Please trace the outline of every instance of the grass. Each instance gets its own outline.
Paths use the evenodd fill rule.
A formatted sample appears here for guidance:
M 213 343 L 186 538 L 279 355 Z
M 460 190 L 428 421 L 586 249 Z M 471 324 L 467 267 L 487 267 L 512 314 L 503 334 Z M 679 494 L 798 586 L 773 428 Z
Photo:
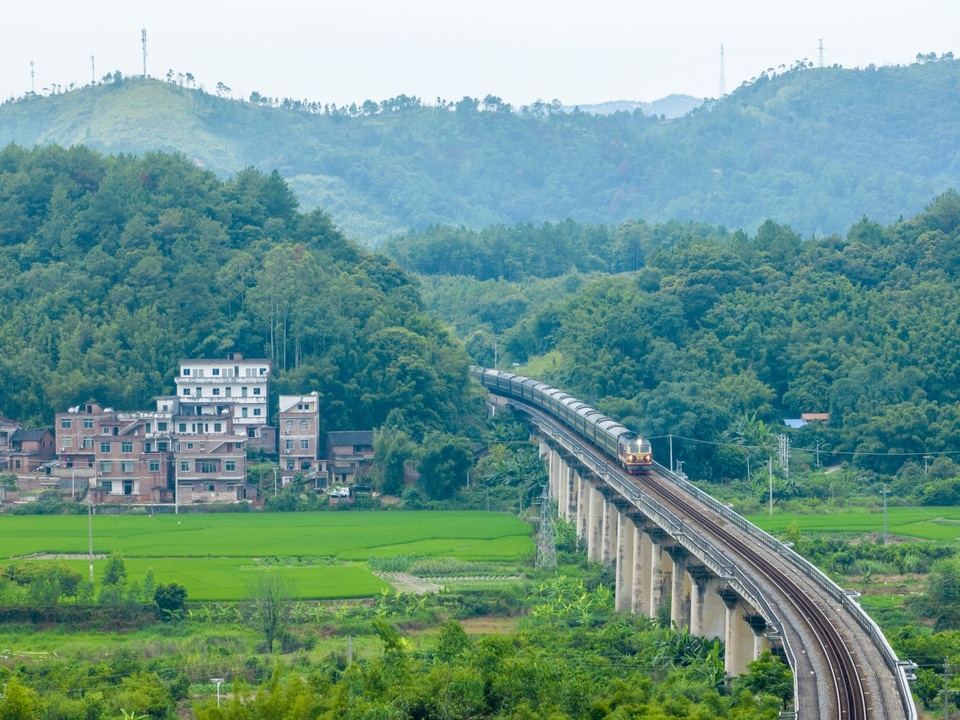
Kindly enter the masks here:
M 343 563 L 364 562 L 372 556 L 414 555 L 477 562 L 512 562 L 532 549 L 529 526 L 512 515 L 480 512 L 326 512 L 322 513 L 193 514 L 144 516 L 114 515 L 93 517 L 94 552 L 99 555 L 122 552 L 130 580 L 139 580 L 152 567 L 157 583 L 177 582 L 187 589 L 190 601 L 233 601 L 246 597 L 245 585 L 268 563 L 291 581 L 301 599 L 336 599 L 377 596 L 388 585 L 362 566 Z M 88 551 L 88 518 L 83 516 L 0 516 L 0 549 L 13 562 L 35 554 L 85 556 Z M 74 557 L 65 561 L 87 577 L 88 561 Z M 94 577 L 99 577 L 105 560 L 94 561 Z
M 856 510 L 848 512 L 809 514 L 778 513 L 775 508 L 773 516 L 766 514 L 751 515 L 746 518 L 763 529 L 775 534 L 783 534 L 795 522 L 801 533 L 823 533 L 860 535 L 883 532 L 883 510 L 870 511 Z M 897 536 L 949 542 L 960 539 L 960 507 L 890 507 L 887 514 L 888 534 Z

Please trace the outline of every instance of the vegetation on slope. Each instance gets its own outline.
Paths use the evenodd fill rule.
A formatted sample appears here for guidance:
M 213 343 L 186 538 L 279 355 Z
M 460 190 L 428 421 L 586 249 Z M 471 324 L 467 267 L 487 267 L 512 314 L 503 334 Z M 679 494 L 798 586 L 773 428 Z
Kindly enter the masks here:
M 0 142 L 82 144 L 107 152 L 181 151 L 225 177 L 249 165 L 285 176 L 308 208 L 323 206 L 351 234 L 372 242 L 398 231 L 448 224 L 479 228 L 498 223 L 575 221 L 593 224 L 618 224 L 631 219 L 698 221 L 755 231 L 767 217 L 788 224 L 804 236 L 841 231 L 865 213 L 885 223 L 919 211 L 927 199 L 960 182 L 960 169 L 954 149 L 960 144 L 960 127 L 953 121 L 960 111 L 960 60 L 925 61 L 909 66 L 859 69 L 811 68 L 802 63 L 781 72 L 769 71 L 720 100 L 706 104 L 683 118 L 668 120 L 638 112 L 598 115 L 564 110 L 559 101 L 515 109 L 493 96 L 427 106 L 418 98 L 404 96 L 342 108 L 304 101 L 284 101 L 278 108 L 254 92 L 249 103 L 218 97 L 172 83 L 128 78 L 49 97 L 30 97 L 0 105 Z
M 27 422 L 51 424 L 54 413 L 93 398 L 121 410 L 150 409 L 153 396 L 171 393 L 178 360 L 189 357 L 222 357 L 229 351 L 273 359 L 277 377 L 272 390 L 277 393 L 320 392 L 324 430 L 374 428 L 399 407 L 406 430 L 418 439 L 429 430 L 454 431 L 470 424 L 474 392 L 467 379 L 467 358 L 457 341 L 424 313 L 418 291 L 396 264 L 367 253 L 345 239 L 322 211 L 299 213 L 294 195 L 280 176 L 249 169 L 224 182 L 180 155 L 104 156 L 83 148 L 49 147 L 31 151 L 12 145 L 0 150 L 0 376 L 0 415 Z

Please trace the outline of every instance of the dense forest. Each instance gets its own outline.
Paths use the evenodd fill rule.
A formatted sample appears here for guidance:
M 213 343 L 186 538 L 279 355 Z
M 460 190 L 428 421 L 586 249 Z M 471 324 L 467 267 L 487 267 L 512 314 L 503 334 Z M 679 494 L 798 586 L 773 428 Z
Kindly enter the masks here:
M 399 239 L 387 247 L 405 266 L 423 273 L 465 273 L 424 276 L 426 305 L 458 330 L 478 363 L 528 363 L 527 372 L 567 390 L 658 439 L 654 448 L 666 457 L 666 435 L 677 436 L 676 450 L 693 476 L 718 480 L 743 476 L 744 455 L 752 452 L 755 464 L 776 453 L 776 434 L 783 432 L 782 419 L 829 411 L 830 424 L 807 424 L 794 438 L 795 447 L 821 447 L 824 462 L 850 461 L 879 472 L 894 473 L 906 464 L 915 468 L 923 455 L 956 454 L 960 420 L 957 403 L 960 384 L 960 196 L 950 191 L 934 199 L 920 215 L 885 226 L 864 217 L 842 236 L 804 240 L 790 227 L 767 220 L 754 235 L 691 224 L 648 226 L 634 223 L 608 228 L 565 223 L 494 228 L 480 233 L 437 227 Z
M 417 439 L 430 430 L 454 430 L 469 426 L 474 391 L 467 381 L 467 357 L 458 341 L 424 312 L 418 290 L 396 264 L 347 242 L 323 211 L 299 213 L 295 196 L 280 176 L 247 169 L 225 182 L 180 155 L 105 156 L 83 148 L 48 147 L 31 151 L 8 145 L 0 155 L 0 415 L 33 424 L 51 424 L 54 414 L 92 398 L 122 410 L 150 409 L 153 396 L 171 393 L 178 360 L 189 357 L 221 357 L 231 351 L 274 360 L 274 393 L 320 392 L 324 430 L 378 427 L 395 408 L 402 408 L 402 425 Z
M 800 61 L 790 68 L 769 69 L 731 93 L 675 120 L 638 111 L 598 115 L 566 109 L 558 99 L 514 109 L 494 95 L 452 101 L 404 96 L 340 107 L 304 100 L 274 101 L 255 92 L 245 101 L 229 99 L 229 87 L 210 94 L 181 83 L 110 75 L 95 87 L 23 98 L 0 105 L 0 143 L 80 145 L 111 153 L 182 152 L 226 178 L 251 165 L 266 173 L 278 170 L 308 209 L 323 207 L 347 234 L 369 244 L 403 231 L 442 224 L 479 228 L 497 224 L 560 222 L 570 217 L 580 223 L 617 225 L 629 220 L 702 222 L 755 232 L 768 217 L 789 225 L 804 238 L 844 231 L 864 213 L 884 224 L 917 213 L 929 199 L 960 182 L 957 148 L 960 144 L 960 60 L 924 56 L 915 65 L 861 69 L 813 68 Z

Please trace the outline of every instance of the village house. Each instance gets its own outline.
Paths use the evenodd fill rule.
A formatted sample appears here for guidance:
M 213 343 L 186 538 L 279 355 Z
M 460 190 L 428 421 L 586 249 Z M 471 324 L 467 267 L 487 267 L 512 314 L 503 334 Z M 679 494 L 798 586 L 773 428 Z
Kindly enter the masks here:
M 371 469 L 373 457 L 373 431 L 335 431 L 327 433 L 326 456 L 330 485 L 353 485 L 365 483 Z
M 319 395 L 315 392 L 308 395 L 279 395 L 278 431 L 279 429 L 278 458 L 283 485 L 289 484 L 296 472 L 301 472 L 305 480 L 316 483 L 324 469 L 320 456 L 320 422 Z

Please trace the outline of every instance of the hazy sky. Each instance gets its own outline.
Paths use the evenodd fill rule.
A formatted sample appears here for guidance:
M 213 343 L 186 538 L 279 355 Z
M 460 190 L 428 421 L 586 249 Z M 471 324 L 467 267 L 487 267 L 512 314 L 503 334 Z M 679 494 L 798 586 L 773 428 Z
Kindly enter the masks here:
M 88 84 L 92 78 L 91 54 L 97 79 L 114 70 L 142 74 L 141 28 L 147 28 L 147 74 L 162 78 L 168 71 L 189 72 L 211 92 L 220 81 L 231 88 L 235 98 L 255 90 L 264 95 L 347 104 L 408 94 L 429 102 L 495 94 L 516 105 L 557 98 L 565 104 L 586 104 L 621 99 L 652 101 L 672 93 L 715 98 L 720 85 L 720 45 L 724 44 L 726 88 L 730 91 L 764 70 L 805 58 L 818 63 L 818 42 L 823 39 L 824 63 L 849 67 L 911 63 L 918 52 L 960 53 L 960 3 L 955 0 L 696 0 L 593 0 L 584 3 L 571 0 L 234 0 L 226 3 L 203 0 L 93 0 L 84 4 L 73 0 L 9 0 L 0 17 L 0 100 L 31 89 L 30 62 L 35 62 L 34 88 L 39 93 L 51 85 Z

